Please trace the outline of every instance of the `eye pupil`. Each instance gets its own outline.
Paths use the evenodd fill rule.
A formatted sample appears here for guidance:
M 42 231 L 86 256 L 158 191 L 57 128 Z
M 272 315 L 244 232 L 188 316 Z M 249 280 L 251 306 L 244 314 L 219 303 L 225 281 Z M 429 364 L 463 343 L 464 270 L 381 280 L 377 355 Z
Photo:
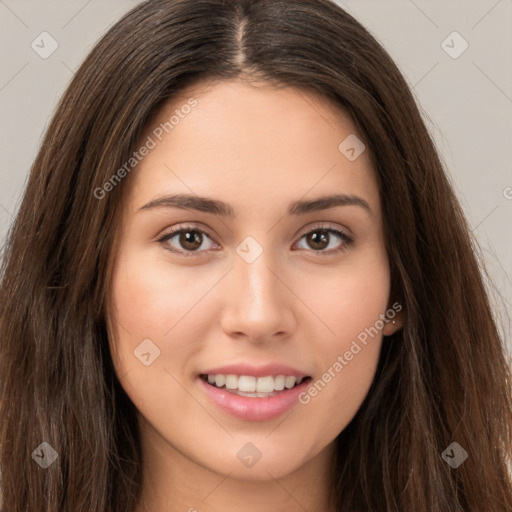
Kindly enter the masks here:
M 308 243 L 315 249 L 313 250 L 319 250 L 323 249 L 328 246 L 328 235 L 326 231 L 315 231 L 307 235 L 308 239 Z M 318 247 L 318 243 L 320 246 Z
M 189 250 L 196 250 L 200 247 L 202 243 L 201 234 L 197 232 L 191 231 L 185 231 L 180 234 L 180 244 L 185 248 Z M 192 246 L 188 245 L 191 244 Z

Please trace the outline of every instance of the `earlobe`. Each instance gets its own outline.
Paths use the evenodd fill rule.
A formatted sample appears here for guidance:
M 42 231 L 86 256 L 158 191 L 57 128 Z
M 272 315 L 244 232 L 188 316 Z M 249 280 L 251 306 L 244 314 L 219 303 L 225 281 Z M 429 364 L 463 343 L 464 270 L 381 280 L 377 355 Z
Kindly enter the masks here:
M 403 328 L 404 322 L 404 312 L 402 311 L 395 315 L 393 319 L 389 318 L 387 320 L 383 330 L 383 336 L 390 336 L 398 331 Z

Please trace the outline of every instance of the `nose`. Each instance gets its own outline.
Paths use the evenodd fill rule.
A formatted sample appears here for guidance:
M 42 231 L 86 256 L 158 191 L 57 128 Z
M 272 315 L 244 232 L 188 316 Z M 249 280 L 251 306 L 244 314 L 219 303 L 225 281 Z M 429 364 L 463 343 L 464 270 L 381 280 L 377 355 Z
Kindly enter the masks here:
M 234 267 L 227 277 L 225 285 L 225 298 L 221 315 L 221 325 L 223 330 L 227 335 L 241 339 L 246 338 L 254 343 L 261 343 L 282 340 L 290 336 L 295 328 L 296 321 L 293 310 L 294 295 L 285 282 L 284 272 L 280 272 L 275 260 L 270 259 L 270 251 L 265 251 L 254 261 L 249 263 L 237 255 L 235 260 Z

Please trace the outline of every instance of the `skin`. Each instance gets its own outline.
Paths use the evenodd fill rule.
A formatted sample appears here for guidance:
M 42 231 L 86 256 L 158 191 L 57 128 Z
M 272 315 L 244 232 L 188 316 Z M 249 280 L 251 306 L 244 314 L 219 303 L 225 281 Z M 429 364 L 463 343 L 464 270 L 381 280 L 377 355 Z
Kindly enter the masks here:
M 292 410 L 271 421 L 243 421 L 222 411 L 207 398 L 196 377 L 203 370 L 231 363 L 281 362 L 306 372 L 316 381 L 343 355 L 363 330 L 372 326 L 391 305 L 389 264 L 386 253 L 379 191 L 369 156 L 369 147 L 352 163 L 337 148 L 349 134 L 358 134 L 350 119 L 338 108 L 318 96 L 291 88 L 273 89 L 239 82 L 215 82 L 185 91 L 162 108 L 143 138 L 193 96 L 199 103 L 152 149 L 130 176 L 116 252 L 109 308 L 110 348 L 118 378 L 138 410 L 144 464 L 143 500 L 138 511 L 266 511 L 333 510 L 328 504 L 329 463 L 333 454 L 334 440 L 355 415 L 372 384 L 383 338 L 402 326 L 401 313 L 387 323 L 307 405 L 297 403 Z M 164 207 L 138 210 L 150 201 L 172 193 L 192 193 L 229 202 L 237 216 L 229 218 L 203 212 Z M 339 206 L 298 216 L 285 214 L 290 203 L 336 192 L 361 196 L 371 208 L 371 213 L 357 205 Z M 191 244 L 176 234 L 173 239 L 159 243 L 158 239 L 173 227 L 191 224 L 207 234 L 198 234 L 200 248 L 189 258 Z M 148 367 L 143 364 L 133 354 L 141 340 L 150 339 L 160 350 L 160 355 Z M 264 251 L 254 262 L 248 263 L 235 250 L 247 236 L 253 237 Z M 236 455 L 247 442 L 256 445 L 263 457 L 252 467 L 246 467 Z M 320 233 L 328 238 L 323 246 L 304 236 L 321 224 Z M 355 242 L 347 245 L 344 240 L 321 229 L 334 228 L 350 234 Z M 332 253 L 333 250 L 344 246 L 344 252 Z

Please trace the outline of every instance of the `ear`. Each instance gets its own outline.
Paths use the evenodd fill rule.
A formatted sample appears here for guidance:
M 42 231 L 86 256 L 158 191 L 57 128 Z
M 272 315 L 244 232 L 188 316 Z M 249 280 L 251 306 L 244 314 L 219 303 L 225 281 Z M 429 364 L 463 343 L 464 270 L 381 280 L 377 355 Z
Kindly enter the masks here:
M 401 303 L 396 301 L 386 310 L 386 322 L 383 331 L 383 336 L 390 336 L 398 331 L 403 328 L 405 320 L 405 311 Z

